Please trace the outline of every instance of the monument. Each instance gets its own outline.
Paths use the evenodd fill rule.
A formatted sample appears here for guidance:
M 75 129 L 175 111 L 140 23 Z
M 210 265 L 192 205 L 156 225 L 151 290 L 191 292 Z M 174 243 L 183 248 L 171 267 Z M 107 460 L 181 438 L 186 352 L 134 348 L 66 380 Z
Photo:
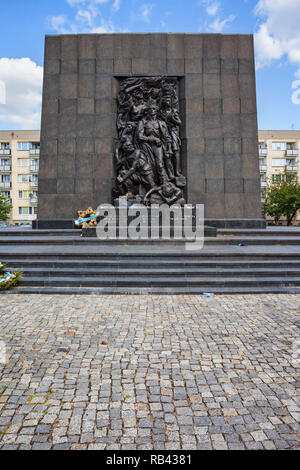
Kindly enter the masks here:
M 217 227 L 261 228 L 266 226 L 261 214 L 253 37 L 248 35 L 171 34 L 89 34 L 46 36 L 39 181 L 39 199 L 37 228 L 71 228 L 79 210 L 102 203 L 113 203 L 120 196 L 127 195 L 130 202 L 138 202 L 148 206 L 154 203 L 204 204 L 206 224 Z

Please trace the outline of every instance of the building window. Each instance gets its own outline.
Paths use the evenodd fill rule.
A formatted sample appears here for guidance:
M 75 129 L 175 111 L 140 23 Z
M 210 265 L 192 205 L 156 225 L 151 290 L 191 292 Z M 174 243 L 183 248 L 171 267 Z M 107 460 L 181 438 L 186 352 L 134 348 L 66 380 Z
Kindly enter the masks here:
M 297 149 L 296 142 L 290 142 L 292 143 L 287 143 L 287 150 L 295 150 Z
M 282 176 L 284 175 L 277 174 L 273 174 L 272 177 L 272 182 L 275 183 L 280 182 L 282 180 Z
M 24 151 L 35 150 L 39 150 L 40 148 L 40 143 L 38 142 L 18 142 L 18 151 Z
M 259 145 L 259 149 L 261 149 L 262 150 L 267 149 L 267 143 L 265 142 L 260 142 Z
M 11 181 L 10 179 L 10 175 L 4 175 L 0 176 L 0 181 L 3 182 L 9 183 Z
M 10 149 L 10 144 L 8 143 L 0 142 L 0 148 L 1 150 L 5 150 Z
M 10 159 L 0 159 L 0 166 L 6 166 L 10 165 Z
M 29 174 L 18 174 L 18 183 L 28 183 L 32 181 L 31 179 L 31 175 Z
M 276 158 L 278 159 L 272 159 L 272 167 L 282 167 L 286 165 L 286 158 L 282 159 Z
M 8 198 L 9 200 L 10 196 L 10 191 L 4 191 L 0 192 L 0 194 L 3 196 L 1 197 Z
M 32 215 L 33 211 L 32 207 L 19 207 L 19 215 Z
M 18 166 L 21 167 L 28 167 L 29 165 L 30 160 L 27 158 L 18 158 Z
M 35 191 L 19 191 L 18 194 L 19 199 L 30 199 L 34 197 L 37 197 L 37 192 Z
M 272 150 L 279 151 L 285 151 L 287 148 L 287 143 L 285 142 L 272 142 Z

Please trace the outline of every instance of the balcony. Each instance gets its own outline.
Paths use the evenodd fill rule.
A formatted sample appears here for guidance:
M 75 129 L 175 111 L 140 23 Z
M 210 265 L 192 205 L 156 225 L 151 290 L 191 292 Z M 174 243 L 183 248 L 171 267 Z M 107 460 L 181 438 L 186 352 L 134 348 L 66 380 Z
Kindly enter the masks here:
M 30 149 L 29 151 L 29 155 L 31 156 L 35 156 L 40 155 L 40 149 Z
M 39 165 L 30 165 L 30 172 L 34 173 L 38 173 L 39 169 Z
M 11 155 L 11 150 L 9 149 L 0 149 L 0 155 Z
M 0 182 L 0 189 L 10 189 L 11 187 L 11 182 Z
M 290 172 L 298 172 L 298 168 L 299 169 L 298 165 L 294 166 L 290 165 L 289 164 L 286 168 L 287 171 Z
M 260 148 L 259 151 L 259 156 L 266 156 L 268 154 L 268 150 L 267 148 L 263 149 Z
M 31 197 L 30 200 L 31 205 L 37 205 L 38 202 L 38 198 L 36 197 Z
M 299 155 L 299 151 L 296 149 L 292 149 L 294 150 L 287 150 L 286 152 L 286 156 L 291 157 L 297 157 Z
M 30 187 L 33 188 L 37 188 L 38 186 L 38 181 L 33 181 L 31 182 L 30 183 Z
M 11 166 L 9 165 L 0 165 L 0 173 L 6 173 L 11 171 Z
M 260 172 L 266 172 L 267 170 L 267 166 L 265 165 L 260 165 L 259 169 L 260 167 Z
M 261 188 L 263 188 L 267 187 L 267 182 L 266 181 L 262 181 L 260 182 Z

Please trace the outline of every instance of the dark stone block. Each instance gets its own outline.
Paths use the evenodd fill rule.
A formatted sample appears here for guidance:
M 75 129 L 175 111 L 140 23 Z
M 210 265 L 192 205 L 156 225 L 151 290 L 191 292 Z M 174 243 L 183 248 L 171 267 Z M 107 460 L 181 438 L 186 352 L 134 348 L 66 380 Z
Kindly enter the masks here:
M 203 70 L 205 74 L 219 74 L 220 72 L 220 59 L 218 58 L 212 58 L 214 59 L 209 58 L 205 58 L 203 61 Z
M 77 110 L 78 114 L 93 114 L 95 111 L 95 100 L 92 98 L 79 98 L 78 101 L 78 105 Z
M 48 229 L 74 229 L 75 227 L 74 220 L 72 219 L 60 219 L 56 218 L 50 219 L 44 219 L 40 218 L 35 221 L 36 223 L 36 229 L 41 229 L 39 230 Z M 53 213 L 52 217 L 54 217 L 55 213 L 55 208 L 53 207 Z M 53 200 L 53 206 L 55 205 L 55 200 Z
M 60 83 L 59 75 L 45 74 L 44 79 L 43 97 L 51 99 L 56 99 L 59 97 L 60 91 L 59 87 Z
M 57 98 L 47 98 L 45 97 L 43 101 L 43 114 L 58 114 L 59 110 L 59 102 Z
M 104 98 L 102 99 L 96 100 L 96 113 L 99 114 L 104 114 L 111 113 L 112 111 L 112 99 L 108 98 Z
M 50 60 L 58 60 L 60 59 L 61 51 L 61 37 L 59 36 L 46 36 L 45 41 L 45 62 L 47 62 Z
M 203 138 L 189 138 L 187 142 L 187 149 L 189 154 L 202 153 L 206 152 L 205 151 L 205 139 Z
M 89 35 L 79 35 L 78 38 L 78 57 L 81 59 L 95 59 L 96 57 L 96 36 L 91 34 Z
M 75 178 L 75 155 L 73 154 L 60 154 L 57 159 L 57 173 L 58 177 L 64 177 Z
M 42 119 L 41 142 L 42 140 L 42 143 L 44 139 L 55 138 L 57 137 L 58 129 L 58 122 L 57 115 L 55 114 L 43 114 Z
M 62 98 L 59 102 L 59 113 L 62 114 L 67 114 L 76 115 L 77 107 L 77 100 L 75 99 L 66 99 Z
M 96 97 L 97 99 L 104 98 L 111 98 L 112 94 L 112 77 L 109 75 L 97 75 L 96 78 Z
M 232 115 L 233 114 L 240 114 L 241 110 L 241 102 L 239 98 L 224 98 L 222 104 L 223 102 L 223 113 Z
M 239 59 L 239 73 L 244 74 L 252 74 L 254 70 L 254 64 L 253 59 Z
M 77 74 L 65 74 L 60 76 L 60 97 L 63 98 L 69 99 L 73 98 L 77 98 L 77 87 L 78 79 Z
M 189 74 L 190 73 L 197 73 L 201 74 L 203 69 L 202 60 L 202 58 L 191 58 L 187 59 L 186 57 L 185 62 L 185 73 Z
M 152 34 L 150 35 L 149 36 L 149 45 L 151 53 L 150 54 L 151 58 L 156 59 L 166 59 L 167 55 L 167 36 L 163 34 Z
M 95 153 L 98 154 L 112 154 L 112 140 L 110 136 L 106 136 L 108 137 L 96 138 L 95 139 Z
M 223 139 L 212 139 L 206 138 L 205 141 L 205 152 L 208 154 L 216 154 L 218 153 L 223 154 L 224 148 L 224 143 Z
M 41 143 L 41 154 L 46 155 L 56 156 L 57 155 L 58 147 L 58 142 L 56 138 L 49 139 L 45 138 Z
M 55 155 L 43 153 L 43 155 L 42 153 L 43 159 L 40 163 L 39 176 L 39 181 L 45 179 L 49 179 L 47 178 L 53 179 L 57 177 L 57 156 Z M 42 191 L 42 186 L 39 185 L 39 191 L 45 192 L 49 192 L 47 191 Z
M 78 180 L 81 179 L 88 179 L 86 178 L 92 179 L 94 175 L 93 174 L 93 165 L 94 167 L 93 159 L 93 155 L 91 154 L 79 154 L 81 155 L 76 155 L 75 163 L 76 173 L 76 177 Z M 90 187 L 90 191 L 92 191 L 92 187 Z
M 77 60 L 78 58 L 78 36 L 76 35 L 65 35 L 61 36 L 61 58 L 64 60 Z
M 222 36 L 221 45 L 221 58 L 224 59 L 236 59 L 238 56 L 238 50 L 239 44 L 237 35 L 224 35 Z
M 79 73 L 82 74 L 95 74 L 96 65 L 96 61 L 93 59 L 80 59 L 79 62 Z
M 241 152 L 241 142 L 242 144 L 241 138 L 229 138 L 225 137 L 224 140 L 224 151 L 225 155 L 232 154 L 240 154 Z M 225 160 L 226 162 L 226 157 Z
M 113 74 L 114 68 L 114 60 L 112 59 L 97 59 L 96 64 L 96 73 L 99 74 Z
M 238 57 L 241 59 L 253 59 L 254 55 L 253 35 L 239 35 L 238 38 Z
M 196 138 L 203 137 L 204 135 L 204 124 L 203 119 L 198 119 L 196 120 L 193 115 L 188 115 L 187 118 L 187 136 L 190 138 Z
M 131 35 L 129 34 L 123 34 L 121 35 L 115 35 L 114 38 L 114 57 L 119 58 L 132 58 L 132 54 L 131 45 L 132 47 Z
M 224 164 L 222 155 L 206 155 L 205 158 L 205 175 L 207 179 L 215 179 L 215 178 L 219 179 L 223 179 L 224 177 Z
M 186 101 L 186 113 L 189 114 L 202 114 L 204 111 L 204 99 L 202 98 L 196 98 L 194 99 L 190 99 Z
M 91 193 L 93 189 L 93 179 L 91 178 L 81 178 L 75 180 L 75 192 L 76 194 L 83 193 Z
M 208 114 L 221 114 L 222 110 L 222 105 L 221 107 L 222 101 L 219 99 L 213 99 L 205 98 L 204 101 L 204 112 Z
M 244 189 L 245 193 L 253 193 L 259 195 L 260 193 L 260 182 L 258 178 L 254 178 L 250 179 L 246 178 L 244 180 Z
M 96 38 L 96 50 L 97 58 L 108 58 L 113 59 L 114 57 L 114 35 L 103 34 L 101 35 L 97 35 Z
M 56 194 L 43 194 L 39 192 L 39 196 L 38 205 L 39 214 L 41 217 L 46 214 L 49 217 L 56 217 L 55 208 L 55 204 Z M 37 229 L 38 228 L 43 228 L 38 225 Z
M 204 134 L 206 138 L 214 138 L 216 139 L 223 138 L 223 134 L 222 123 L 221 115 L 217 114 L 207 114 L 205 115 L 204 124 Z
M 225 192 L 231 194 L 238 193 L 241 195 L 242 192 L 243 194 L 244 187 L 242 178 L 233 178 L 227 177 L 225 180 Z M 242 215 L 240 213 L 240 215 L 238 217 Z
M 113 176 L 113 163 L 112 161 L 111 154 L 97 154 L 95 155 L 94 168 L 94 175 L 95 179 L 105 179 L 112 178 Z
M 256 95 L 255 82 L 254 74 L 239 74 L 238 79 L 239 79 L 239 83 L 240 95 L 244 98 L 250 98 L 254 100 L 256 99 Z
M 78 210 L 76 206 L 74 195 L 68 194 L 61 194 L 59 195 L 58 195 L 55 201 L 55 209 L 56 217 L 59 218 L 75 218 L 77 215 L 77 210 Z M 76 209 L 74 211 L 74 202 L 75 204 Z
M 257 117 L 256 113 L 254 114 L 242 114 L 241 117 L 241 129 L 242 137 L 251 137 L 254 139 L 258 139 L 257 128 Z
M 94 135 L 95 116 L 97 115 L 79 114 L 77 116 L 77 128 L 76 126 L 77 132 L 77 137 L 93 137 Z
M 223 99 L 228 98 L 236 98 L 240 96 L 238 75 L 234 74 L 222 74 L 221 77 L 221 83 L 222 95 Z
M 231 58 L 233 59 L 227 58 L 229 59 L 222 59 L 221 62 L 221 73 L 224 74 L 237 74 L 239 70 L 239 66 L 238 59 Z
M 74 154 L 75 152 L 76 144 L 76 140 L 75 138 L 71 138 L 67 136 L 63 136 L 65 137 L 61 137 L 58 141 L 58 150 L 59 154 Z
M 240 115 L 223 115 L 222 118 L 222 128 L 225 136 L 229 138 L 234 137 L 240 138 L 241 134 L 241 122 Z
M 59 115 L 58 124 L 58 128 L 56 132 L 59 136 L 60 137 L 64 137 L 66 136 L 75 138 L 77 134 L 76 127 L 77 122 L 76 115 L 75 113 L 75 115 L 68 113 L 64 113 L 66 114 Z
M 216 193 L 218 194 L 208 193 L 210 194 L 205 194 L 205 219 L 208 218 L 214 217 L 219 218 L 224 218 L 225 208 L 224 193 Z
M 206 193 L 210 194 L 211 193 L 215 193 L 213 194 L 219 193 L 223 193 L 224 195 L 224 179 L 222 178 L 216 179 L 218 178 L 208 178 L 210 179 L 206 179 Z
M 77 74 L 78 72 L 78 60 L 62 60 L 61 63 L 61 73 L 64 74 Z
M 150 70 L 149 69 L 149 59 L 147 58 L 133 58 L 132 61 L 132 74 L 135 75 L 145 75 L 149 74 Z
M 150 39 L 149 35 L 145 34 L 133 34 L 130 36 L 131 42 L 131 55 L 132 59 L 149 57 L 151 53 L 150 50 Z
M 203 80 L 202 75 L 198 74 L 188 74 L 190 75 L 186 75 L 185 83 L 186 91 L 186 99 L 189 100 L 193 100 L 196 98 L 203 98 Z
M 184 75 L 185 71 L 185 64 L 184 59 L 168 59 L 167 62 L 167 71 L 168 75 L 172 75 L 177 76 Z
M 53 60 L 49 59 L 45 64 L 45 73 L 48 74 L 52 75 L 59 74 L 60 72 L 60 61 L 58 60 Z
M 168 34 L 167 39 L 167 57 L 171 59 L 184 59 L 184 54 L 185 50 L 184 43 L 184 35 L 170 34 Z
M 78 137 L 76 147 L 76 152 L 80 154 L 94 153 L 94 138 Z
M 57 181 L 54 177 L 53 179 L 49 178 L 39 178 L 39 187 L 38 187 L 40 195 L 41 194 L 56 194 L 57 192 Z
M 256 113 L 257 108 L 256 105 L 256 100 L 252 98 L 242 98 L 241 101 L 241 113 L 246 114 L 251 114 Z
M 78 97 L 83 98 L 93 98 L 95 95 L 95 76 L 93 75 L 79 75 L 78 86 Z
M 112 133 L 112 122 L 111 115 L 109 114 L 98 114 L 97 116 L 96 114 L 95 125 L 95 135 L 99 138 L 106 137 L 110 137 Z
M 203 34 L 203 54 L 204 58 L 220 58 L 221 48 L 221 36 L 216 34 L 212 35 L 205 34 L 204 36 Z
M 240 194 L 238 194 L 238 191 L 227 191 L 227 194 L 225 194 L 225 212 L 224 216 L 227 218 L 242 218 L 244 215 L 244 206 L 243 202 L 244 196 Z
M 221 97 L 221 85 L 220 74 L 204 74 L 203 77 L 203 90 L 204 98 L 213 99 L 220 99 Z
M 132 59 L 128 58 L 116 58 L 114 62 L 114 72 L 118 74 L 128 74 L 130 75 L 132 71 Z
M 167 74 L 167 59 L 165 58 L 154 57 L 150 57 L 149 64 L 149 69 L 153 75 L 158 75 L 163 74 L 161 75 Z
M 184 39 L 185 47 L 185 55 L 186 59 L 198 59 L 203 57 L 203 39 L 202 35 L 200 35 L 186 34 Z
M 267 223 L 262 218 L 262 207 L 260 197 L 260 191 L 259 191 L 255 194 L 247 194 L 245 198 L 244 199 L 244 214 L 248 216 L 246 217 L 253 218 L 261 218 L 261 223 Z M 265 225 L 264 227 L 261 228 L 265 228 Z
M 74 190 L 75 186 L 74 182 L 74 178 L 58 178 L 57 181 L 57 193 L 60 194 L 74 194 Z
M 243 174 L 249 178 L 259 178 L 259 161 L 258 157 L 256 153 L 252 154 L 243 154 L 242 158 Z

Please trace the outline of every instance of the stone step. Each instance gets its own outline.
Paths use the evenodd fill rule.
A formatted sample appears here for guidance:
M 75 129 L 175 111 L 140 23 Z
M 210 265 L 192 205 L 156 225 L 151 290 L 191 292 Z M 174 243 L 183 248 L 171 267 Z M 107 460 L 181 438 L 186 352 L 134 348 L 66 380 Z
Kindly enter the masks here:
M 41 237 L 45 236 L 50 237 L 61 237 L 59 236 L 65 237 L 69 236 L 76 237 L 80 237 L 82 233 L 80 229 L 53 230 L 34 230 L 30 229 L 24 230 L 15 229 L 15 230 L 4 229 L 0 231 L 0 238 L 3 237 Z
M 148 294 L 159 295 L 182 295 L 186 294 L 191 295 L 202 295 L 205 291 L 217 295 L 235 295 L 272 294 L 300 294 L 300 287 L 293 287 L 285 286 L 279 287 L 273 286 L 259 287 L 251 286 L 237 287 L 233 286 L 229 287 L 220 287 L 202 286 L 201 288 L 195 287 L 178 287 L 174 288 L 166 287 L 149 287 L 145 288 L 131 287 L 49 287 L 16 287 L 3 292 L 4 295 L 15 294 L 61 295 L 144 295 Z M 209 298 L 206 300 L 209 302 Z
M 248 287 L 252 286 L 259 287 L 273 286 L 278 287 L 286 286 L 291 287 L 300 286 L 300 276 L 296 276 L 284 278 L 280 277 L 262 277 L 258 276 L 252 277 L 236 277 L 216 276 L 212 279 L 209 279 L 205 276 L 199 276 L 191 277 L 185 276 L 180 278 L 156 276 L 155 278 L 146 278 L 142 276 L 121 278 L 117 275 L 112 276 L 103 276 L 85 277 L 79 278 L 78 276 L 58 277 L 46 277 L 40 276 L 24 278 L 20 280 L 20 286 L 43 286 L 66 287 L 146 287 L 200 287 L 204 286 L 209 287 Z
M 174 240 L 170 239 L 150 240 L 129 240 L 131 239 L 100 240 L 96 238 L 88 238 L 73 236 L 66 237 L 64 236 L 54 237 L 42 236 L 44 237 L 35 236 L 33 237 L 11 236 L 9 237 L 0 237 L 0 246 L 11 245 L 67 245 L 107 246 L 111 245 L 132 246 L 159 246 L 163 245 L 178 246 L 184 245 L 189 240 Z M 205 238 L 205 246 L 224 245 L 237 245 L 240 243 L 245 243 L 249 245 L 300 245 L 300 237 L 258 237 L 226 237 L 219 236 L 215 238 L 211 237 Z
M 300 268 L 300 256 L 298 260 L 291 259 L 279 260 L 275 257 L 274 260 L 262 260 L 242 259 L 238 260 L 232 259 L 225 260 L 221 259 L 200 260 L 189 258 L 178 258 L 162 259 L 158 258 L 142 259 L 131 257 L 123 259 L 117 257 L 113 258 L 96 260 L 92 259 L 64 259 L 60 260 L 52 259 L 10 259 L 7 264 L 9 268 L 15 269 L 20 268 L 22 269 L 35 268 L 47 269 L 52 268 L 72 268 L 76 269 L 87 268 L 101 269 L 110 268 L 132 269 L 149 268 L 159 269 L 164 268 L 180 269 L 191 268 L 217 268 L 224 269 L 247 268 L 255 269 L 258 268 L 274 268 L 283 269 L 287 268 L 296 269 Z M 160 268 L 157 267 L 159 262 Z
M 271 228 L 263 229 L 218 229 L 218 234 L 222 236 L 229 236 L 233 235 L 235 237 L 247 236 L 247 237 L 251 236 L 272 237 L 274 236 L 279 237 L 283 236 L 286 237 L 290 236 L 295 237 L 300 237 L 300 227 L 295 227 L 287 228 L 285 227 L 281 229 L 279 228 L 269 229 Z
M 235 268 L 201 268 L 183 267 L 179 268 L 145 267 L 141 266 L 136 268 L 121 267 L 117 266 L 113 268 L 88 268 L 82 267 L 64 268 L 31 268 L 18 266 L 23 273 L 23 277 L 42 277 L 46 278 L 53 277 L 61 278 L 76 277 L 86 278 L 91 277 L 104 278 L 113 276 L 122 278 L 127 277 L 140 277 L 152 278 L 163 277 L 184 279 L 190 276 L 193 277 L 213 276 L 236 277 L 280 277 L 285 279 L 289 277 L 300 277 L 300 268 L 278 268 L 268 269 L 264 267 L 256 268 L 254 271 L 253 268 L 248 269 L 243 267 Z

